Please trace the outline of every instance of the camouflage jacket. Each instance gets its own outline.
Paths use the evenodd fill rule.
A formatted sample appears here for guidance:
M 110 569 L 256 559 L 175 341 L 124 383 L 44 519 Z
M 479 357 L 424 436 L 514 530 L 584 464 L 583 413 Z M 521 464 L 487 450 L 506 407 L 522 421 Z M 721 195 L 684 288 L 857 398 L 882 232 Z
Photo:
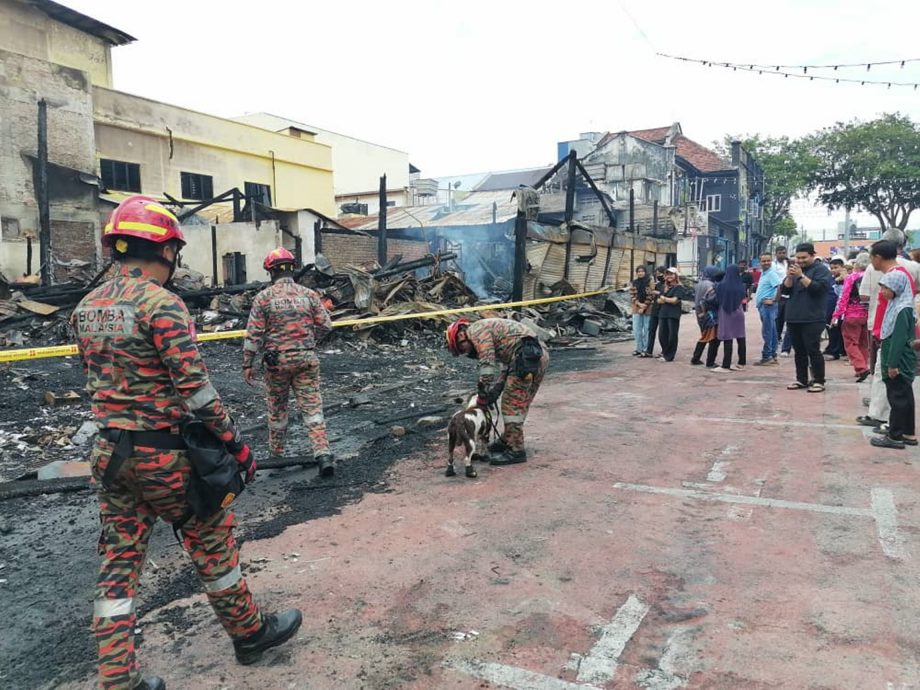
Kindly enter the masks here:
M 471 323 L 466 330 L 467 337 L 475 348 L 479 365 L 480 382 L 491 384 L 499 373 L 511 366 L 516 355 L 519 342 L 522 337 L 537 337 L 531 328 L 510 319 L 488 318 Z
M 191 413 L 201 420 L 216 434 L 226 441 L 233 437 L 232 423 L 200 357 L 186 305 L 178 296 L 162 287 L 150 274 L 137 267 L 122 267 L 114 278 L 91 291 L 74 310 L 71 319 L 87 378 L 87 391 L 91 396 L 93 413 L 102 427 L 136 430 L 159 430 L 174 427 Z
M 243 348 L 243 369 L 251 368 L 256 354 L 263 350 L 272 350 L 288 356 L 295 355 L 300 351 L 313 351 L 318 340 L 332 329 L 331 318 L 316 292 L 294 282 L 292 278 L 285 277 L 278 280 L 272 285 L 258 293 L 253 301 L 246 328 L 247 334 Z

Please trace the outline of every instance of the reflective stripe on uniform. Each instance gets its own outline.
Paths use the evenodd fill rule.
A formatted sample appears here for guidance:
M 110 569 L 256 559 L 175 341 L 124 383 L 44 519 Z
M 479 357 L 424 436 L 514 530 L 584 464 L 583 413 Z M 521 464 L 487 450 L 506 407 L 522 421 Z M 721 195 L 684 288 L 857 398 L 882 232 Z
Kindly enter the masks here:
M 498 372 L 498 368 L 495 364 L 482 363 L 479 368 L 479 372 L 480 376 L 494 376 Z
M 322 412 L 315 414 L 303 418 L 304 424 L 316 424 L 324 422 L 324 416 Z
M 94 616 L 98 618 L 110 618 L 116 616 L 127 615 L 133 613 L 133 598 L 125 598 L 121 599 L 97 599 L 94 603 Z
M 185 400 L 187 407 L 192 411 L 198 410 L 214 400 L 218 398 L 218 393 L 210 382 Z
M 219 592 L 227 589 L 237 584 L 242 578 L 241 570 L 239 564 L 229 572 L 216 580 L 203 582 L 206 592 L 213 593 Z
M 253 341 L 246 339 L 243 346 L 244 351 L 257 352 L 259 349 L 258 345 Z
M 525 417 L 520 415 L 515 415 L 507 416 L 503 415 L 503 420 L 506 425 L 510 423 L 515 424 L 523 424 L 525 420 Z

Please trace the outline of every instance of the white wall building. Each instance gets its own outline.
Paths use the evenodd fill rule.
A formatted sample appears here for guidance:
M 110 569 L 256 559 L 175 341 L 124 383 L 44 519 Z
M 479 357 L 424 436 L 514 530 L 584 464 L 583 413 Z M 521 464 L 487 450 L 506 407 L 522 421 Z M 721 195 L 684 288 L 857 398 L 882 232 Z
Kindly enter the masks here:
M 331 146 L 336 204 L 341 213 L 341 205 L 350 203 L 367 204 L 367 214 L 375 214 L 379 209 L 379 176 L 386 174 L 388 202 L 389 206 L 406 206 L 411 204 L 410 193 L 410 169 L 409 154 L 403 151 L 322 129 L 290 119 L 266 113 L 253 113 L 230 118 L 237 121 L 297 137 L 304 133 L 314 135 L 314 141 Z

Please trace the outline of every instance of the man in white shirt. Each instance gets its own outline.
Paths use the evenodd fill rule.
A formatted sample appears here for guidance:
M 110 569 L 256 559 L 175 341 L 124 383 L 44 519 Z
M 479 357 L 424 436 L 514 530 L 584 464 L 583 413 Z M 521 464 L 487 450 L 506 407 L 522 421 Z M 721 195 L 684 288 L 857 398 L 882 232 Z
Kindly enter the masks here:
M 785 307 L 789 297 L 782 295 L 778 295 L 778 304 L 776 322 L 776 330 L 778 341 L 781 345 L 780 349 L 784 357 L 788 357 L 792 348 L 790 338 L 787 331 L 784 338 L 783 330 L 785 323 Z M 780 282 L 786 279 L 789 263 L 787 253 L 787 249 L 784 245 L 775 248 L 775 258 L 772 264 L 772 270 L 779 274 Z
M 871 265 L 866 270 L 861 280 L 859 293 L 861 300 L 869 302 L 869 314 L 867 324 L 870 342 L 870 367 L 874 372 L 872 377 L 869 410 L 867 415 L 858 417 L 857 421 L 861 424 L 871 426 L 887 422 L 890 411 L 885 387 L 882 381 L 880 368 L 876 366 L 877 355 L 880 344 L 874 333 L 877 318 L 879 322 L 884 315 L 877 313 L 879 291 L 879 280 L 885 274 Z M 881 239 L 893 242 L 898 248 L 897 265 L 904 268 L 910 276 L 915 287 L 920 287 L 920 263 L 901 257 L 906 240 L 904 233 L 896 229 L 888 229 Z

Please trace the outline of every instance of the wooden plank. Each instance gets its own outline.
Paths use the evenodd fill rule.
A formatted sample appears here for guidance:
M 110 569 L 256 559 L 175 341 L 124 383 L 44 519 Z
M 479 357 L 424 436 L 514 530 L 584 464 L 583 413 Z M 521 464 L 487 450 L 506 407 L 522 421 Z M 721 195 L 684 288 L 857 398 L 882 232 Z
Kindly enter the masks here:
M 18 306 L 28 311 L 45 316 L 52 314 L 58 311 L 61 307 L 27 299 L 22 299 L 17 302 Z

